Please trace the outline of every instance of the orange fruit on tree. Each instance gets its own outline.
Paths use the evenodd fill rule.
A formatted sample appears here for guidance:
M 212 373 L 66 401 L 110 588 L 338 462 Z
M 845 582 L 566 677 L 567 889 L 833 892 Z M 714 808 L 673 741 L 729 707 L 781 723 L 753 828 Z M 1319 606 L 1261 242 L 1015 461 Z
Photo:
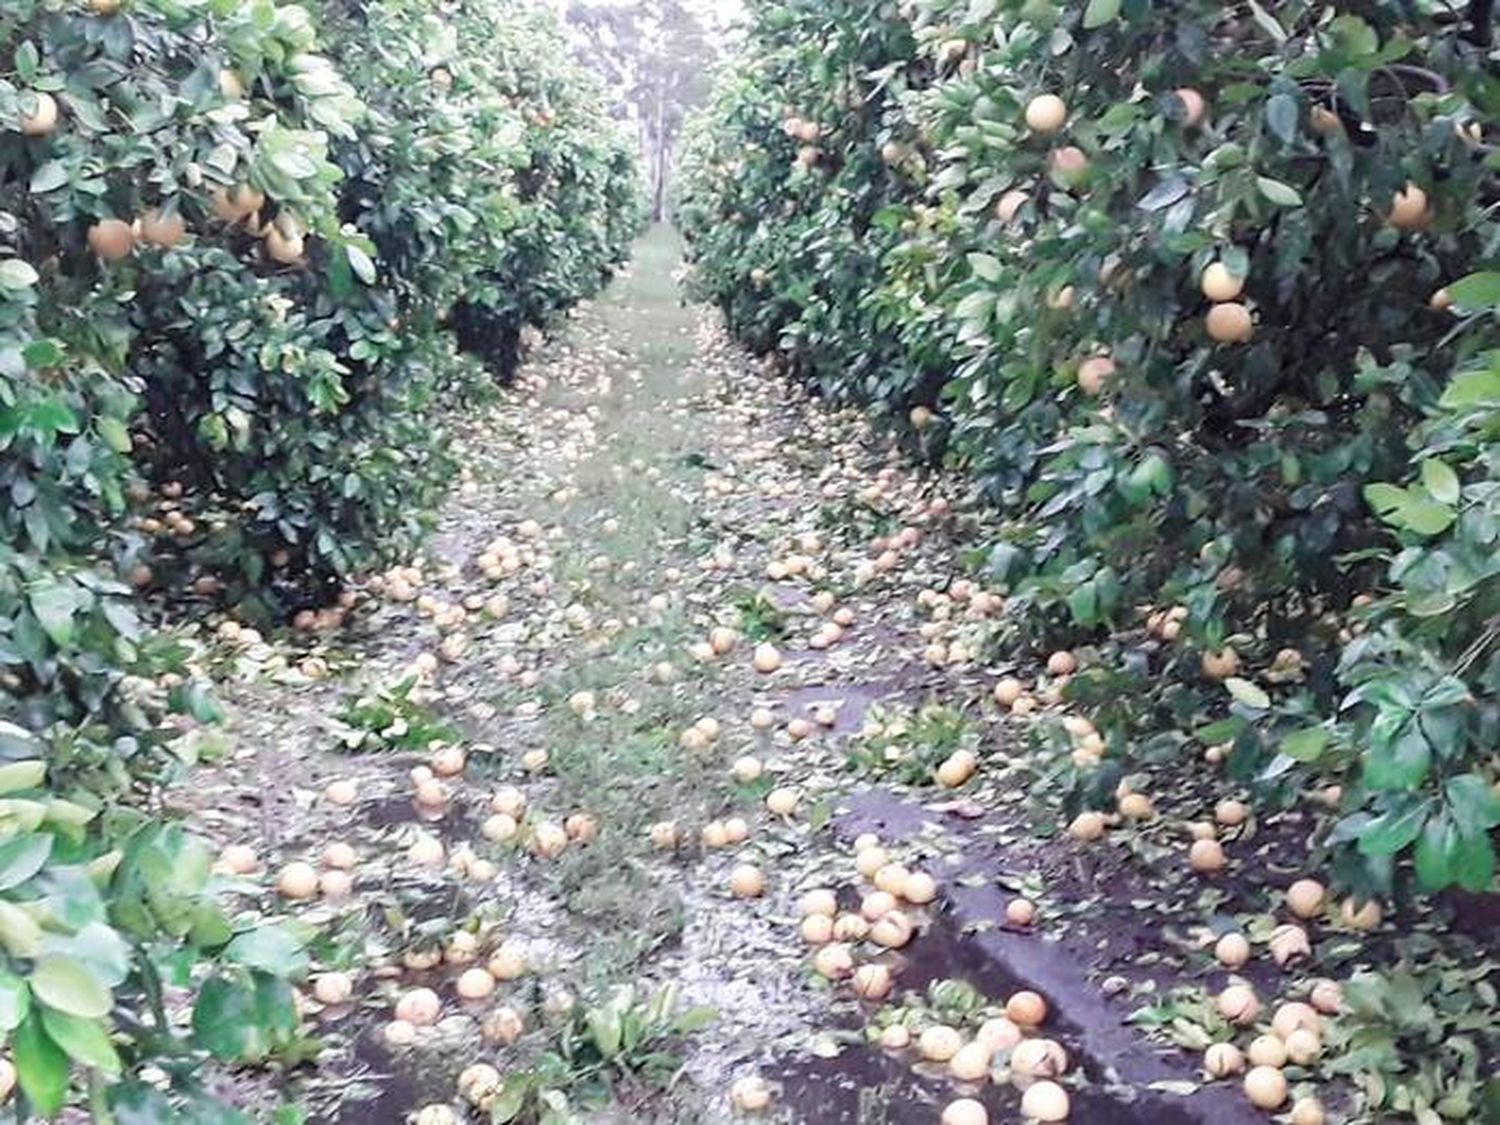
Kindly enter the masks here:
M 1200 91 L 1190 87 L 1182 87 L 1175 90 L 1175 95 L 1184 107 L 1183 125 L 1187 127 L 1195 127 L 1201 123 L 1205 116 L 1207 108 L 1207 103 Z
M 102 260 L 112 262 L 119 261 L 129 256 L 135 247 L 135 234 L 131 224 L 118 219 L 103 219 L 91 226 L 87 234 L 87 242 L 94 254 Z
M 156 208 L 142 216 L 140 226 L 142 241 L 165 248 L 170 248 L 181 244 L 186 237 L 187 229 L 186 221 L 179 211 L 167 214 Z
M 1209 336 L 1218 343 L 1246 343 L 1252 338 L 1254 331 L 1253 320 L 1249 311 L 1244 305 L 1236 302 L 1225 302 L 1213 305 L 1205 319 L 1205 327 Z
M 1118 371 L 1115 362 L 1108 354 L 1088 358 L 1080 364 L 1075 378 L 1076 384 L 1083 393 L 1091 397 L 1096 397 L 1102 393 L 1109 380 Z
M 1025 110 L 1025 120 L 1028 127 L 1032 132 L 1042 135 L 1050 135 L 1062 129 L 1067 117 L 1067 106 L 1061 98 L 1053 94 L 1041 94 L 1031 99 Z
M 1216 261 L 1207 265 L 1200 278 L 1200 287 L 1205 297 L 1214 302 L 1227 302 L 1235 300 L 1243 290 L 1245 278 L 1232 273 L 1224 263 Z
M 49 93 L 38 91 L 31 95 L 35 102 L 35 107 L 32 111 L 21 113 L 20 126 L 23 134 L 30 137 L 43 137 L 51 134 L 56 128 L 59 116 L 59 107 L 54 97 Z
M 1001 222 L 1007 224 L 1011 223 L 1024 205 L 1029 201 L 1030 197 L 1027 192 L 1013 189 L 1003 194 L 996 205 L 996 213 Z
M 1426 224 L 1430 218 L 1429 203 L 1427 193 L 1420 186 L 1409 182 L 1403 189 L 1395 194 L 1386 217 L 1388 224 L 1400 230 L 1418 229 Z

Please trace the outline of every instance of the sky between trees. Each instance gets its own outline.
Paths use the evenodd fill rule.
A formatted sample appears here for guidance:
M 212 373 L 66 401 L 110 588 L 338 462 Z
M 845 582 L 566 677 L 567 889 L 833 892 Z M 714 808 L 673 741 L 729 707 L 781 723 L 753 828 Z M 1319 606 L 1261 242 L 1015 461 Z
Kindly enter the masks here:
M 556 0 L 571 32 L 574 54 L 603 77 L 607 88 L 616 98 L 615 113 L 635 126 L 639 137 L 653 219 L 664 217 L 677 144 L 686 115 L 707 95 L 714 68 L 734 38 L 733 24 L 742 10 L 739 0 Z

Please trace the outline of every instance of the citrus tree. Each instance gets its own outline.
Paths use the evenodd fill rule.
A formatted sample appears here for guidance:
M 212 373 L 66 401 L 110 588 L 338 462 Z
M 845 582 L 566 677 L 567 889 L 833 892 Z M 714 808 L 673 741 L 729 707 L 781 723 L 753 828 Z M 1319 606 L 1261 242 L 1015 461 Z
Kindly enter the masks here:
M 206 1094 L 205 1063 L 297 1062 L 317 1049 L 300 1035 L 292 983 L 306 971 L 302 930 L 230 908 L 209 847 L 161 812 L 158 790 L 214 744 L 203 728 L 218 712 L 194 666 L 192 645 L 154 627 L 141 610 L 142 591 L 232 600 L 241 613 L 277 615 L 329 602 L 340 581 L 376 558 L 410 547 L 450 467 L 436 415 L 444 398 L 473 384 L 475 365 L 460 358 L 447 307 L 488 285 L 510 294 L 521 324 L 550 316 L 604 280 L 634 229 L 633 167 L 571 72 L 555 72 L 547 94 L 574 107 L 578 128 L 551 139 L 557 175 L 530 183 L 525 110 L 502 95 L 453 102 L 467 132 L 455 142 L 431 116 L 405 137 L 409 174 L 357 182 L 358 154 L 390 151 L 395 116 L 366 108 L 390 103 L 392 74 L 338 70 L 319 37 L 348 14 L 262 0 L 17 0 L 0 11 L 0 703 L 0 1089 L 19 1084 L 25 1115 L 52 1116 L 74 1101 L 97 1115 L 159 1120 L 235 1117 Z M 495 206 L 429 223 L 423 154 L 452 142 L 482 152 L 443 201 L 453 208 L 486 189 Z M 517 249 L 559 214 L 579 230 L 553 274 L 532 276 Z M 491 38 L 472 29 L 454 70 L 485 74 Z M 535 43 L 544 25 L 485 6 L 519 43 Z
M 1496 654 L 1488 621 L 1491 460 L 1485 424 L 1492 367 L 1495 159 L 1486 138 L 1498 108 L 1485 68 L 1484 12 L 1422 14 L 1403 4 L 1176 5 L 1170 22 L 1146 3 L 931 0 L 904 4 L 758 3 L 748 55 L 700 124 L 679 211 L 702 290 L 721 301 L 735 330 L 834 397 L 871 404 L 926 451 L 970 472 L 1001 514 L 981 565 L 1011 591 L 1014 637 L 1037 644 L 1094 643 L 1100 655 L 1069 689 L 1109 722 L 1109 752 L 1069 762 L 1071 802 L 1107 801 L 1122 773 L 1139 766 L 1187 771 L 1206 748 L 1271 803 L 1289 801 L 1318 781 L 1339 813 L 1326 827 L 1343 882 L 1361 893 L 1494 884 Z
M 343 214 L 374 238 L 406 332 L 452 326 L 460 344 L 507 380 L 514 370 L 523 326 L 543 324 L 601 285 L 624 259 L 641 220 L 634 158 L 605 112 L 595 81 L 557 49 L 563 32 L 544 15 L 477 0 L 436 15 L 426 3 L 387 0 L 381 3 L 331 4 L 325 18 L 334 41 L 348 47 L 349 72 L 366 96 L 372 126 L 336 151 L 343 172 Z M 371 40 L 384 44 L 378 55 L 354 49 Z

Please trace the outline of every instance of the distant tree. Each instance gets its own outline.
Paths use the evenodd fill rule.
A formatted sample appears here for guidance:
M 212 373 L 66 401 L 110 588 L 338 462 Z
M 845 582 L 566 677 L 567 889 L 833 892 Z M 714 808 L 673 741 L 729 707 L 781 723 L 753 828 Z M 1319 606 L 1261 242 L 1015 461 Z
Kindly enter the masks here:
M 617 115 L 634 121 L 639 132 L 653 219 L 663 219 L 668 185 L 679 135 L 687 112 L 707 95 L 712 68 L 720 55 L 704 16 L 683 0 L 569 0 L 566 17 L 577 38 L 575 53 L 603 77 L 616 100 Z

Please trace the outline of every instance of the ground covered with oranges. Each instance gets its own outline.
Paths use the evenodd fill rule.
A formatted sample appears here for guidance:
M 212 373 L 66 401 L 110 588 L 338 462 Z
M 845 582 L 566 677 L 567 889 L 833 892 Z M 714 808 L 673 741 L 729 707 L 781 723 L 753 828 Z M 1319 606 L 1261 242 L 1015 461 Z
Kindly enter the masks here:
M 283 640 L 217 621 L 210 644 L 228 714 L 221 756 L 178 798 L 211 837 L 245 910 L 285 914 L 255 955 L 302 973 L 301 1022 L 277 1046 L 286 1090 L 222 1079 L 223 1090 L 255 1109 L 291 1092 L 311 1120 L 634 1121 L 1004 1122 L 1205 1122 L 1342 1120 L 1375 1055 L 1409 1049 L 1403 1035 L 1441 1033 L 1430 1047 L 1448 1082 L 1463 1042 L 1450 1021 L 1411 1014 L 1462 999 L 1474 1042 L 1492 1033 L 1488 900 L 1449 901 L 1425 919 L 1383 919 L 1377 907 L 1329 900 L 1308 858 L 1309 819 L 1295 809 L 1258 820 L 1208 756 L 1194 777 L 1130 776 L 1112 813 L 1065 814 L 1047 792 L 1057 765 L 1103 754 L 1105 740 L 1061 690 L 1089 653 L 1055 653 L 1041 668 L 995 648 L 1005 599 L 967 577 L 965 548 L 986 516 L 959 481 L 921 471 L 861 424 L 766 378 L 705 311 L 678 303 L 673 238 L 658 230 L 643 243 L 632 273 L 534 354 L 511 394 L 462 423 L 464 475 L 422 557 L 368 580 L 346 603 Z M 1486 1071 L 1473 1051 L 1473 1101 L 1452 1119 L 1478 1119 Z M 1414 1057 L 1403 1078 L 1419 1091 L 1425 1060 Z

